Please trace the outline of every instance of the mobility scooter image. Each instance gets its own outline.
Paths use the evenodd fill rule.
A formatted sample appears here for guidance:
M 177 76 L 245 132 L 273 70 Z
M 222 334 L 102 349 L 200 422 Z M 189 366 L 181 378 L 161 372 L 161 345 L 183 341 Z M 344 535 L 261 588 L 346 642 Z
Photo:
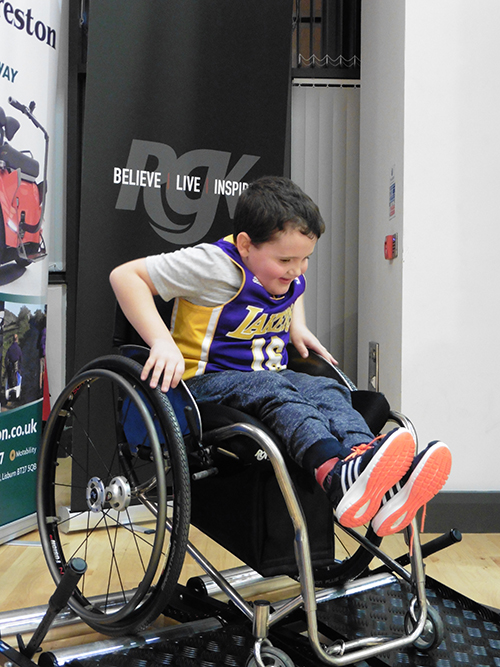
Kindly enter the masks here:
M 9 102 L 14 108 L 24 114 L 43 133 L 45 141 L 44 169 L 43 180 L 36 182 L 40 172 L 40 164 L 32 155 L 30 151 L 19 151 L 10 144 L 20 127 L 20 123 L 16 118 L 6 115 L 5 110 L 0 106 L 0 265 L 15 261 L 20 267 L 25 267 L 33 262 L 44 258 L 47 254 L 42 232 L 46 192 L 47 188 L 48 134 L 33 114 L 35 103 L 31 101 L 29 108 L 10 97 Z

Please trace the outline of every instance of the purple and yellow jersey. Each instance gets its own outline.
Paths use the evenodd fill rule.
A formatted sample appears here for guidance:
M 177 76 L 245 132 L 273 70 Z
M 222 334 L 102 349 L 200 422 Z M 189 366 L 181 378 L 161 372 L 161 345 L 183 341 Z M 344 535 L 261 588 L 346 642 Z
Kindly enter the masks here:
M 289 340 L 289 332 L 294 302 L 305 291 L 305 279 L 302 275 L 294 280 L 285 295 L 274 297 L 267 292 L 252 272 L 246 268 L 233 242 L 227 238 L 215 242 L 242 271 L 242 284 L 235 296 L 225 303 L 215 307 L 197 306 L 182 298 L 176 299 L 172 319 L 171 332 L 185 359 L 186 368 L 184 379 L 210 372 L 226 370 L 256 371 L 261 370 L 280 370 L 286 368 L 287 362 L 286 346 Z

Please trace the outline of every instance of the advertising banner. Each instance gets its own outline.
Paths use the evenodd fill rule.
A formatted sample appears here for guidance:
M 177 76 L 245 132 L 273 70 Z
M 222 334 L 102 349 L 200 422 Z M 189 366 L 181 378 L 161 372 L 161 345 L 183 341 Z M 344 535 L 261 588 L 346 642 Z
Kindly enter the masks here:
M 36 524 L 35 511 L 36 462 L 42 427 L 45 366 L 46 311 L 48 276 L 47 246 L 49 242 L 51 157 L 49 138 L 53 129 L 58 55 L 58 37 L 60 25 L 60 0 L 47 0 L 42 3 L 30 3 L 25 0 L 0 1 L 0 405 L 0 543 L 32 528 Z
M 230 232 L 237 197 L 248 182 L 264 174 L 283 174 L 289 89 L 292 18 L 292 0 L 255 0 L 249 3 L 232 0 L 119 0 L 90 0 L 83 152 L 82 196 L 79 245 L 75 372 L 86 362 L 110 351 L 115 304 L 107 276 L 117 264 L 146 255 L 165 252 L 204 241 L 211 242 Z

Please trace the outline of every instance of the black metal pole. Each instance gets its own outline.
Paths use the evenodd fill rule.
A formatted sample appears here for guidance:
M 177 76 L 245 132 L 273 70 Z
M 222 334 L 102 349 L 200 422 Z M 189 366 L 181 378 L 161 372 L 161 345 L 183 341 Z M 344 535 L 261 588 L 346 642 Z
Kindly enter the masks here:
M 66 570 L 48 604 L 48 608 L 42 620 L 27 646 L 24 645 L 21 635 L 17 636 L 19 648 L 20 652 L 26 657 L 31 658 L 37 651 L 50 628 L 54 619 L 59 612 L 64 608 L 82 576 L 85 572 L 87 568 L 86 562 L 80 558 L 73 558 L 67 565 Z

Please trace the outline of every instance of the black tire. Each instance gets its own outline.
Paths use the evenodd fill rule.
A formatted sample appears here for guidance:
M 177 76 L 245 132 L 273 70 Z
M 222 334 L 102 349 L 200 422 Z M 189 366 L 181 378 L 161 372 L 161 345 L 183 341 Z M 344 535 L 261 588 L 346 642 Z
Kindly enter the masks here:
M 37 489 L 37 510 L 40 535 L 45 558 L 54 581 L 58 583 L 70 558 L 79 557 L 87 562 L 87 570 L 69 601 L 70 606 L 93 630 L 110 635 L 119 635 L 145 629 L 163 611 L 176 584 L 184 561 L 190 520 L 190 493 L 188 465 L 182 437 L 174 412 L 166 396 L 140 380 L 141 366 L 132 360 L 118 356 L 107 356 L 90 363 L 70 382 L 56 402 L 46 425 L 40 449 Z M 68 519 L 80 521 L 79 533 L 67 533 Z M 135 524 L 141 520 L 135 513 L 142 511 L 146 516 L 144 527 Z M 71 503 L 71 515 L 63 509 Z

